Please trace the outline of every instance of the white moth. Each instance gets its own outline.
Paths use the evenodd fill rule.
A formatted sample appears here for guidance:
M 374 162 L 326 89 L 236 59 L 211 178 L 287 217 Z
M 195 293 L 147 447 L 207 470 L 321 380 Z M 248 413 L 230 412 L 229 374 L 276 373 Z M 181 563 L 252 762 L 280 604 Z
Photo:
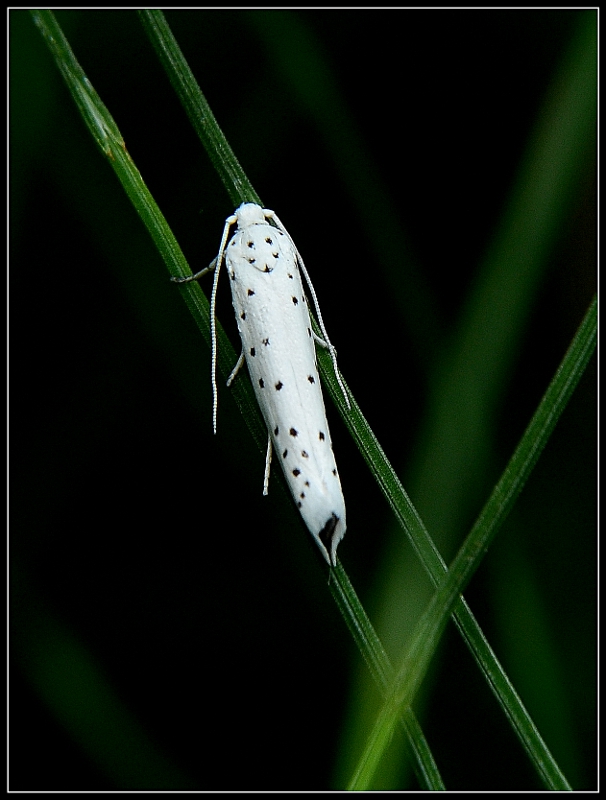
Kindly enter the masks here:
M 226 221 L 217 259 L 205 270 L 179 282 L 196 279 L 209 270 L 215 269 L 211 306 L 213 409 L 213 425 L 216 432 L 217 407 L 215 306 L 219 272 L 224 259 L 229 274 L 233 304 L 242 345 L 242 353 L 226 384 L 231 385 L 245 358 L 257 399 L 268 430 L 268 442 L 263 493 L 267 495 L 272 449 L 276 452 L 292 495 L 302 517 L 329 565 L 336 566 L 336 549 L 346 530 L 345 505 L 332 447 L 317 367 L 314 342 L 329 349 L 339 384 L 349 407 L 349 401 L 337 368 L 335 350 L 327 335 L 315 293 L 302 259 L 290 236 L 274 212 L 252 203 L 243 203 Z M 313 331 L 302 281 L 301 272 L 310 291 L 324 339 L 320 339 Z M 233 224 L 238 228 L 227 242 Z

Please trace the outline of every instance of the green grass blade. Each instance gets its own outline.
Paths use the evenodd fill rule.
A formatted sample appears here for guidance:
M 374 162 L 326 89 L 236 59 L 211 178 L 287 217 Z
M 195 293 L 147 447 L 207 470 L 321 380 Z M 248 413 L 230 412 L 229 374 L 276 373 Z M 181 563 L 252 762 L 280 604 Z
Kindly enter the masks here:
M 234 202 L 252 201 L 261 202 L 248 181 L 246 194 L 240 188 L 245 184 L 244 175 L 238 162 L 224 137 L 161 12 L 144 10 L 140 14 L 146 30 L 169 76 L 171 81 L 214 164 L 224 164 L 219 172 Z M 384 671 L 389 668 L 384 659 L 385 654 L 373 629 L 346 576 L 344 569 L 339 565 L 340 579 L 333 584 L 333 593 L 358 646 L 375 679 L 385 685 Z M 353 408 L 350 412 L 337 381 L 329 354 L 321 349 L 318 354 L 319 367 L 325 384 L 351 430 L 358 432 L 357 441 L 362 441 L 369 428 L 349 392 Z M 419 779 L 427 782 L 428 788 L 443 788 L 439 773 L 412 710 L 408 708 L 405 723 L 416 756 Z M 404 504 L 405 512 L 414 517 L 414 510 L 409 501 Z M 347 583 L 349 603 L 345 603 L 342 588 Z M 316 334 L 320 332 L 314 319 Z M 363 630 L 365 635 L 359 635 Z
M 189 266 L 170 228 L 132 159 L 125 148 L 124 141 L 115 122 L 95 91 L 76 59 L 52 11 L 38 11 L 33 14 L 34 21 L 44 37 L 92 135 L 98 143 L 140 216 L 165 262 L 171 276 L 182 277 L 192 274 Z M 233 386 L 233 395 L 258 446 L 263 452 L 266 445 L 266 434 L 264 425 L 249 381 L 239 380 Z M 210 348 L 210 321 L 208 300 L 196 282 L 178 286 L 205 340 Z M 221 326 L 217 322 L 218 360 L 218 370 L 226 381 L 237 358 L 235 351 Z
M 164 67 L 172 85 L 183 105 L 194 128 L 224 184 L 232 202 L 236 206 L 244 202 L 262 203 L 259 198 L 222 131 L 184 56 L 161 10 L 142 10 L 138 12 L 143 25 Z
M 79 65 L 52 12 L 44 11 L 34 14 L 34 20 L 50 47 L 59 68 L 92 134 L 99 144 L 161 253 L 171 275 L 180 277 L 191 273 L 175 238 L 125 147 L 117 125 L 103 104 Z M 367 663 L 382 667 L 380 672 L 375 669 L 373 673 L 383 686 L 387 686 L 387 665 L 379 642 L 341 566 L 339 566 L 339 580 L 334 587 L 349 586 L 347 609 L 339 602 L 348 626 L 356 618 L 358 629 L 366 635 L 354 637 Z M 208 111 L 202 93 L 191 90 L 193 80 L 160 12 L 150 12 L 144 17 L 155 39 L 162 35 L 161 53 L 170 54 L 170 63 L 178 77 L 177 83 L 186 87 L 179 94 L 204 107 L 204 114 L 196 113 L 192 118 L 209 120 Z M 437 768 L 412 711 L 406 710 L 405 727 L 410 736 L 412 749 L 419 761 L 418 768 L 419 779 L 427 781 L 428 788 L 443 788 Z M 248 379 L 234 383 L 233 395 L 259 448 L 263 451 L 266 443 L 265 428 Z M 206 341 L 210 346 L 208 301 L 197 283 L 180 285 L 180 290 Z M 217 326 L 219 371 L 226 379 L 237 356 L 221 328 Z M 321 359 L 330 389 L 342 411 L 347 411 L 344 399 L 336 381 L 330 360 Z M 208 138 L 207 144 L 220 142 L 219 132 Z M 235 169 L 224 169 L 224 175 L 233 175 Z M 214 117 L 207 128 L 217 126 Z M 219 146 L 221 153 L 226 150 Z
M 491 542 L 510 511 L 563 411 L 595 350 L 597 339 L 597 301 L 594 299 L 570 347 L 502 476 L 415 629 L 411 645 L 368 740 L 366 748 L 358 764 L 349 788 L 363 791 L 369 787 L 403 709 L 410 705 L 424 677 L 439 640 L 457 600 L 481 562 Z M 553 761 L 540 765 L 542 777 L 552 788 L 562 790 L 571 788 Z M 525 736 L 530 736 L 533 731 L 524 731 Z
M 77 61 L 53 13 L 43 10 L 32 12 L 34 21 L 43 36 L 68 87 L 93 137 L 98 143 L 145 224 L 173 276 L 188 274 L 189 269 L 180 247 L 127 151 L 118 127 Z
M 419 470 L 421 476 L 408 487 L 422 509 L 423 521 L 443 541 L 456 533 L 458 520 L 467 510 L 463 505 L 471 485 L 486 468 L 485 438 L 503 393 L 503 379 L 518 347 L 518 337 L 546 264 L 546 256 L 556 239 L 569 198 L 584 167 L 586 155 L 591 146 L 595 121 L 595 18 L 588 15 L 581 20 L 543 109 L 522 164 L 518 186 L 508 207 L 445 359 L 436 369 L 433 383 L 433 418 L 423 436 L 425 449 L 417 460 L 430 468 Z M 489 684 L 545 784 L 551 788 L 561 785 L 561 776 L 550 753 L 463 598 L 455 605 L 455 620 Z M 375 623 L 383 642 L 399 641 L 408 609 L 398 602 L 406 577 L 398 570 L 401 562 L 390 548 L 380 578 L 384 623 Z M 423 525 L 411 527 L 414 547 L 427 571 L 436 586 L 446 567 Z M 394 531 L 394 546 L 400 553 L 399 531 Z
M 369 620 L 345 571 L 339 562 L 331 575 L 330 590 L 362 655 L 366 662 L 370 672 L 381 693 L 385 698 L 393 678 L 393 670 L 386 653 Z M 444 785 L 437 766 L 425 737 L 414 713 L 408 706 L 400 716 L 400 722 L 407 735 L 407 740 L 414 755 L 413 763 L 419 784 L 433 790 L 444 790 Z
M 377 440 L 353 398 L 351 414 L 347 414 L 341 392 L 336 380 L 330 370 L 330 358 L 327 353 L 319 352 L 319 360 L 326 359 L 327 384 L 333 400 L 340 408 L 343 418 L 398 520 L 410 539 L 417 555 L 429 573 L 434 585 L 439 585 L 447 570 L 446 565 Z M 454 619 L 456 624 L 504 711 L 510 720 L 524 748 L 535 766 L 546 786 L 552 789 L 566 788 L 568 784 L 527 710 L 496 656 L 463 596 L 455 598 Z M 361 651 L 366 662 L 370 665 L 376 657 L 374 649 L 362 645 Z M 371 669 L 374 680 L 380 685 L 376 670 Z
M 94 138 L 109 160 L 143 219 L 169 267 L 170 275 L 191 274 L 181 251 L 128 154 L 116 125 L 78 65 L 50 12 L 35 12 L 34 18 L 50 47 Z M 328 354 L 320 351 L 318 357 L 325 384 L 353 434 L 396 515 L 411 537 L 417 552 L 437 583 L 446 568 L 419 516 L 406 495 L 396 475 L 355 403 L 352 412 L 348 412 L 334 376 Z M 182 76 L 174 82 L 206 147 L 215 153 L 219 171 L 234 203 L 248 200 L 259 201 L 222 135 L 197 85 L 192 86 L 188 69 L 183 73 L 184 61 L 178 47 L 173 46 L 161 12 L 145 11 L 142 16 L 164 62 Z M 347 590 L 345 573 L 339 564 L 333 592 L 338 591 L 342 601 L 337 600 L 355 639 L 377 682 L 382 685 L 390 671 L 383 648 L 353 592 Z M 456 608 L 459 623 L 468 639 L 472 639 L 476 654 L 492 684 L 515 694 L 461 597 Z M 266 435 L 249 382 L 247 378 L 234 384 L 233 394 L 260 450 L 264 452 Z M 209 339 L 208 302 L 196 283 L 180 288 L 205 339 Z M 228 375 L 237 356 L 223 332 L 219 330 L 219 369 L 224 378 Z M 421 773 L 429 787 L 440 788 L 440 779 L 432 759 L 418 756 Z M 413 733 L 416 722 L 413 717 L 407 729 L 413 732 L 411 740 L 417 753 L 422 750 L 424 740 L 420 731 Z M 511 717 L 515 718 L 510 699 L 502 702 Z M 532 744 L 538 759 L 542 757 L 537 744 Z M 199 110 L 192 116 L 189 106 L 197 106 Z M 407 709 L 403 714 L 404 723 L 409 718 Z

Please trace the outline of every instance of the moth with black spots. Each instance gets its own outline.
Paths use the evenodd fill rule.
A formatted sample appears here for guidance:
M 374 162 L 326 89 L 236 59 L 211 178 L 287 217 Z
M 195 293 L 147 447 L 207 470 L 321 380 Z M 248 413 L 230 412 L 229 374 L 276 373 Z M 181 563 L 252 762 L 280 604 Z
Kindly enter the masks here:
M 209 268 L 179 282 L 196 279 L 211 269 L 215 270 L 211 304 L 213 423 L 215 430 L 217 409 L 215 308 L 218 279 L 223 260 L 228 272 L 237 324 L 242 343 L 242 353 L 228 380 L 229 386 L 246 359 L 256 397 L 268 430 L 268 442 L 263 493 L 267 494 L 272 451 L 277 454 L 293 498 L 303 519 L 329 565 L 336 566 L 336 549 L 346 531 L 345 505 L 331 440 L 318 373 L 315 348 L 316 343 L 329 350 L 338 382 L 349 408 L 349 400 L 337 368 L 335 349 L 327 335 L 314 290 L 303 261 L 290 236 L 274 212 L 253 203 L 244 203 L 226 219 L 218 256 Z M 302 275 L 313 299 L 323 339 L 313 332 L 304 289 Z M 237 229 L 227 241 L 233 225 Z

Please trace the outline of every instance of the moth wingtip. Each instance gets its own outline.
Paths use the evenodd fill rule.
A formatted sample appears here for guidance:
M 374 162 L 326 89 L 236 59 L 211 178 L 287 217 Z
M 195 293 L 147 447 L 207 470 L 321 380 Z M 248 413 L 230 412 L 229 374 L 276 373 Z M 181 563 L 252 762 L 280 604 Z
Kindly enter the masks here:
M 333 512 L 318 535 L 318 539 L 322 543 L 327 561 L 331 567 L 336 567 L 337 563 L 336 558 L 336 551 L 339 543 L 343 537 L 345 532 L 339 524 L 342 521 L 336 513 Z

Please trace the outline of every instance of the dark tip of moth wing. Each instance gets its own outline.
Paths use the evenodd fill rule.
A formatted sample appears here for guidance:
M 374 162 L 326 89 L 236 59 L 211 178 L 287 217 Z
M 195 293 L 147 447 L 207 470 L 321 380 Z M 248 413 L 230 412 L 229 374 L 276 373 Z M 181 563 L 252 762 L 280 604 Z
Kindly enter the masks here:
M 327 551 L 332 566 L 336 566 L 336 555 L 332 555 L 332 540 L 339 517 L 335 514 L 333 512 L 331 516 L 327 521 L 323 529 L 319 532 L 318 536 Z

